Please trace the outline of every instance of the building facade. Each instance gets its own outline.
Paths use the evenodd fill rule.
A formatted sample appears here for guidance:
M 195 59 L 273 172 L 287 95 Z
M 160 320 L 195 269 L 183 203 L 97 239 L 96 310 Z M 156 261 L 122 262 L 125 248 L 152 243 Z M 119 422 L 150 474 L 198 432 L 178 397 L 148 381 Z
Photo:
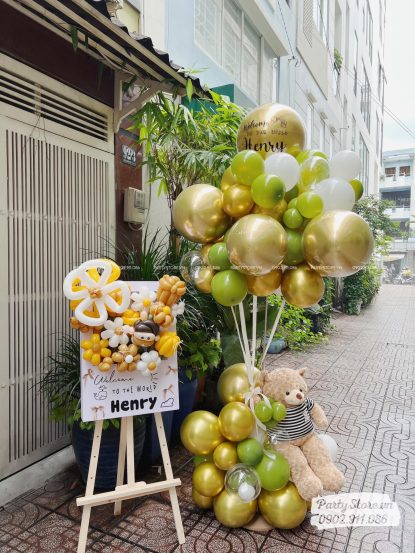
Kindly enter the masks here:
M 391 252 L 386 261 L 396 275 L 405 267 L 415 270 L 415 214 L 415 148 L 388 151 L 383 152 L 383 162 L 384 172 L 381 177 L 379 185 L 379 194 L 381 198 L 394 204 L 387 211 L 390 219 L 399 225 L 401 237 L 395 239 L 391 245 Z
M 330 155 L 341 149 L 352 149 L 360 154 L 362 161 L 361 177 L 367 194 L 377 192 L 381 163 L 383 117 L 385 0 L 210 0 L 177 0 L 170 2 L 159 0 L 157 4 L 157 19 L 153 13 L 146 15 L 146 5 L 143 14 L 143 32 L 154 37 L 156 32 L 161 47 L 169 51 L 174 59 L 186 68 L 201 71 L 200 78 L 210 87 L 218 87 L 235 102 L 248 108 L 266 102 L 277 101 L 291 105 L 302 115 L 307 127 L 307 146 L 323 150 Z M 160 26 L 160 21 L 165 25 L 164 33 Z

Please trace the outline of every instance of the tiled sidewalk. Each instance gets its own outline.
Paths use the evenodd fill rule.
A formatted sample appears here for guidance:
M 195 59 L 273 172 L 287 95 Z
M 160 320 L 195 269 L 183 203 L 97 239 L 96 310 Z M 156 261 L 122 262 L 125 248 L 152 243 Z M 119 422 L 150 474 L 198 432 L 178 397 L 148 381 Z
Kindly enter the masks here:
M 339 464 L 345 472 L 348 481 L 344 491 L 373 491 L 387 493 L 398 503 L 401 513 L 401 525 L 397 527 L 364 528 L 318 531 L 306 521 L 294 531 L 272 531 L 264 535 L 243 530 L 230 530 L 219 525 L 211 512 L 204 513 L 191 503 L 191 460 L 181 447 L 172 452 L 176 476 L 181 478 L 180 500 L 187 541 L 183 547 L 178 548 L 171 512 L 165 494 L 125 503 L 121 517 L 113 518 L 111 506 L 95 507 L 92 512 L 88 551 L 94 552 L 221 553 L 299 553 L 303 552 L 368 553 L 414 553 L 415 544 L 415 287 L 386 285 L 374 304 L 359 317 L 339 316 L 336 321 L 337 331 L 333 333 L 328 344 L 312 352 L 296 354 L 289 352 L 277 357 L 268 356 L 269 366 L 309 367 L 308 381 L 311 386 L 311 396 L 324 406 L 330 422 L 329 433 L 337 440 L 340 450 Z M 75 503 L 75 497 L 84 493 L 75 468 L 48 481 L 43 488 L 31 491 L 0 510 L 0 552 L 59 553 L 76 551 L 80 512 Z

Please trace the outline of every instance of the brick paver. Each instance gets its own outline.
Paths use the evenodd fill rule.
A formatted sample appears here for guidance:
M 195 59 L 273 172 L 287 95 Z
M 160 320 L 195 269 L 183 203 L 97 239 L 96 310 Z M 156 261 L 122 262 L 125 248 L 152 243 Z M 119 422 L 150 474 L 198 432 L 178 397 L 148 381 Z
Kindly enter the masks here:
M 179 493 L 187 541 L 180 549 L 176 542 L 172 517 L 165 494 L 126 503 L 121 518 L 113 519 L 111 506 L 94 508 L 91 523 L 89 551 L 101 552 L 212 553 L 295 553 L 308 552 L 327 553 L 413 553 L 415 549 L 415 420 L 414 378 L 415 364 L 415 287 L 384 285 L 376 302 L 359 317 L 337 316 L 336 321 L 337 330 L 331 335 L 328 343 L 312 351 L 301 353 L 287 352 L 279 356 L 267 356 L 267 366 L 309 367 L 307 379 L 310 385 L 310 395 L 324 406 L 330 422 L 329 433 L 337 440 L 339 447 L 338 465 L 345 471 L 347 482 L 344 491 L 373 491 L 387 493 L 397 502 L 401 513 L 400 527 L 340 529 L 319 531 L 310 525 L 308 519 L 298 528 L 292 531 L 273 530 L 266 534 L 223 528 L 210 512 L 202 512 L 191 503 L 191 460 L 181 447 L 173 450 L 175 472 L 184 482 Z M 26 553 L 75 551 L 80 514 L 74 499 L 83 492 L 75 469 L 56 476 L 39 490 L 32 490 L 0 511 L 0 553 L 21 551 Z

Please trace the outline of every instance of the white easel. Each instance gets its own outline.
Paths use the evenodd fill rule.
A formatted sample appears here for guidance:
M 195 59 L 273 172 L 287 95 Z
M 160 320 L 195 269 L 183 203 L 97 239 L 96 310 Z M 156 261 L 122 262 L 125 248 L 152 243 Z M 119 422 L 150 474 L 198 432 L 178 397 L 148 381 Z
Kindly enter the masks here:
M 133 417 L 126 417 L 121 419 L 120 439 L 117 476 L 117 483 L 114 491 L 94 494 L 95 481 L 101 440 L 103 421 L 99 420 L 95 423 L 95 427 L 85 496 L 77 499 L 77 505 L 83 509 L 77 553 L 85 553 L 91 508 L 95 506 L 114 502 L 114 515 L 120 515 L 123 500 L 156 493 L 168 490 L 172 507 L 174 520 L 179 544 L 185 543 L 185 536 L 179 506 L 176 487 L 181 485 L 180 479 L 174 479 L 164 429 L 161 413 L 154 414 L 166 478 L 166 480 L 149 484 L 135 481 L 134 450 Z M 127 484 L 123 483 L 124 478 L 125 458 L 127 458 Z

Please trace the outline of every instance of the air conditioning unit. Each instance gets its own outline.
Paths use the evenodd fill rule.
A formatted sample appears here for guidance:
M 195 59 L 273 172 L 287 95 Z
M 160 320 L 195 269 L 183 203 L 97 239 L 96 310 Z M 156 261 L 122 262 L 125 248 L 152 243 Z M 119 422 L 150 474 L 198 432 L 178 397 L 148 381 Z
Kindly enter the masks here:
M 148 202 L 148 198 L 147 194 L 143 191 L 132 187 L 130 187 L 125 190 L 124 195 L 124 221 L 128 223 L 137 224 L 141 224 L 145 222 L 145 212 L 149 207 Z

